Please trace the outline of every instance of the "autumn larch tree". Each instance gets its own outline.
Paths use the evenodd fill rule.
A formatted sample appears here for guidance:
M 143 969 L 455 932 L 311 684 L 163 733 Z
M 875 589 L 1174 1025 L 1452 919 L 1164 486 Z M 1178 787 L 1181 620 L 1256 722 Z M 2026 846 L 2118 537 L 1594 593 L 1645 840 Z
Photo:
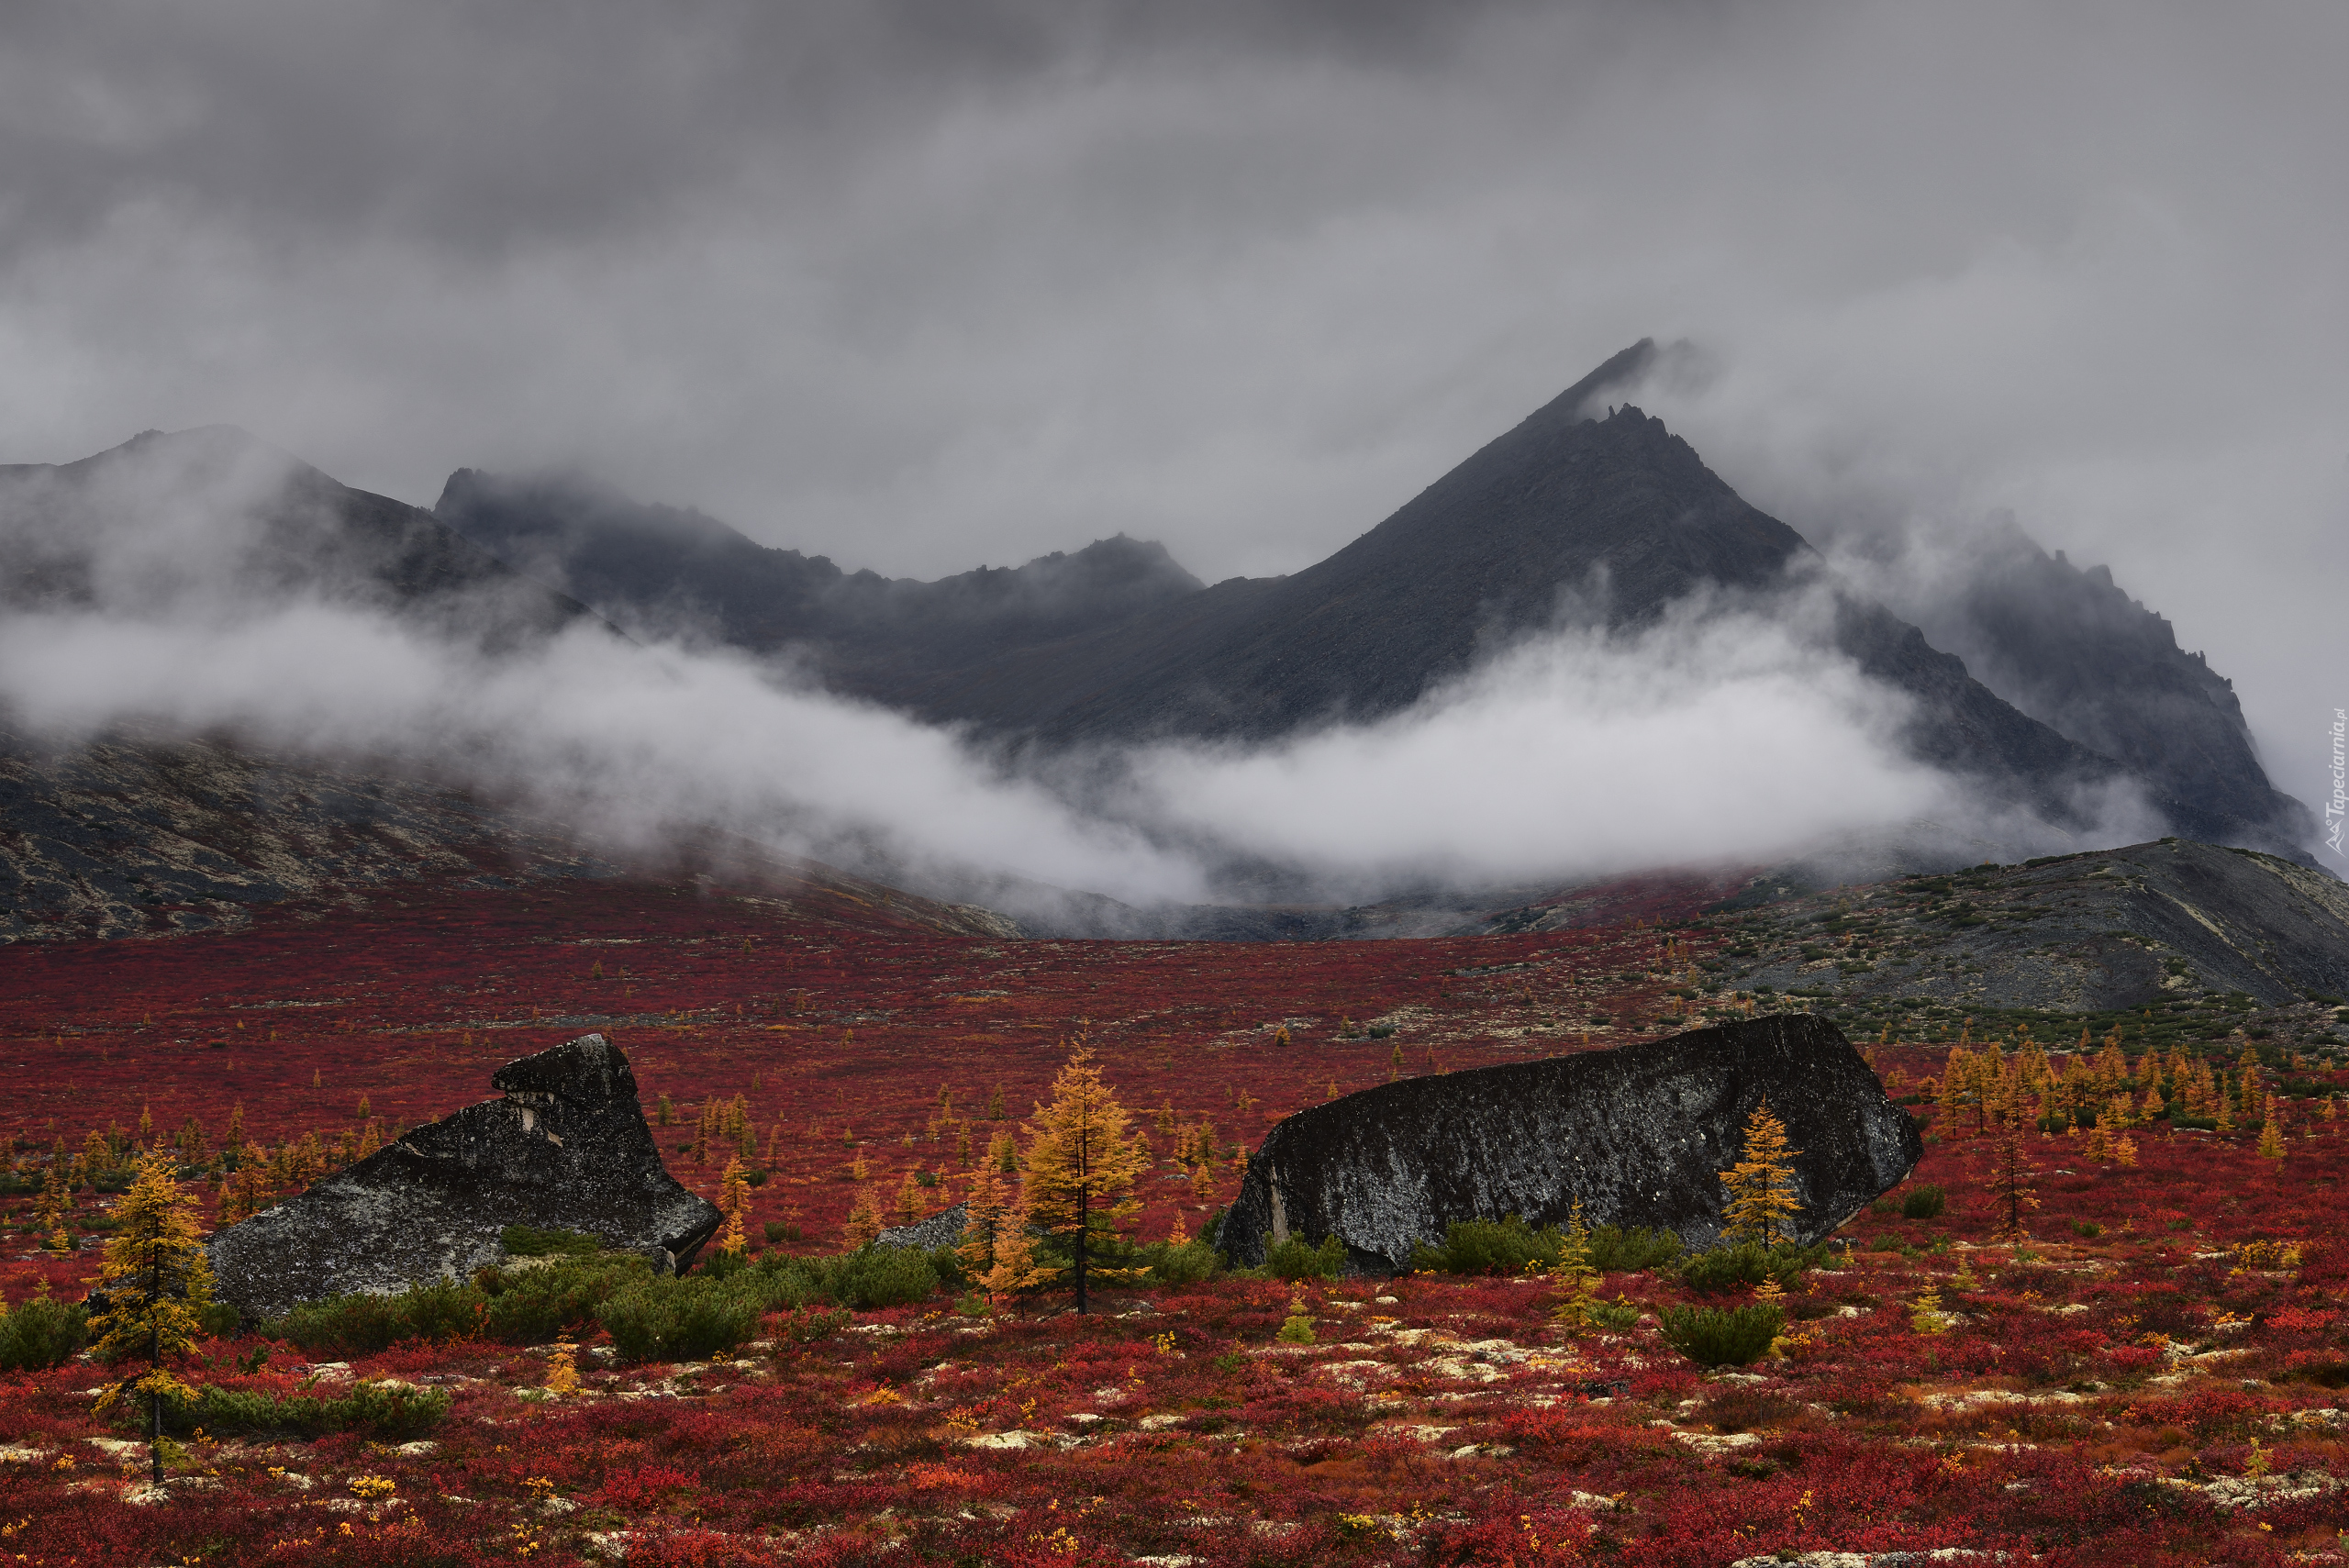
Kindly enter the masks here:
M 1747 1237 L 1765 1246 L 1776 1245 L 1782 1238 L 1787 1221 L 1801 1207 L 1795 1193 L 1793 1162 L 1801 1152 L 1788 1146 L 1786 1126 L 1772 1112 L 1765 1096 L 1751 1114 L 1743 1130 L 1742 1156 L 1731 1170 L 1720 1174 L 1730 1198 L 1724 1216 L 1724 1232 Z
M 117 1229 L 107 1241 L 99 1292 L 106 1303 L 91 1322 L 99 1361 L 142 1355 L 148 1364 L 143 1372 L 107 1385 L 95 1407 L 106 1410 L 128 1396 L 145 1395 L 149 1400 L 150 1460 L 154 1485 L 162 1484 L 161 1409 L 164 1397 L 191 1398 L 194 1391 L 167 1368 L 168 1359 L 190 1354 L 202 1332 L 202 1314 L 212 1299 L 212 1275 L 195 1219 L 193 1200 L 180 1194 L 168 1155 L 151 1151 L 140 1160 L 136 1178 L 113 1212 Z
M 966 1227 L 958 1253 L 978 1286 L 998 1303 L 1049 1279 L 1052 1272 L 1036 1267 L 1024 1214 L 992 1168 L 983 1167 L 974 1175 L 966 1199 Z
M 1088 1311 L 1087 1277 L 1091 1257 L 1101 1242 L 1112 1240 L 1141 1207 L 1130 1192 L 1149 1162 L 1125 1111 L 1094 1066 L 1089 1050 L 1078 1049 L 1055 1078 L 1052 1102 L 1039 1110 L 1035 1122 L 1022 1129 L 1030 1134 L 1021 1206 L 1028 1226 L 1066 1249 L 1071 1257 L 1078 1311 Z
M 719 1241 L 719 1251 L 739 1255 L 746 1251 L 747 1242 L 744 1230 L 744 1220 L 750 1205 L 750 1188 L 745 1169 L 740 1158 L 730 1159 L 722 1174 L 718 1207 L 726 1218 L 725 1229 Z
M 860 1249 L 871 1245 L 884 1228 L 879 1201 L 870 1186 L 861 1186 L 853 1200 L 844 1225 L 844 1236 L 851 1249 Z

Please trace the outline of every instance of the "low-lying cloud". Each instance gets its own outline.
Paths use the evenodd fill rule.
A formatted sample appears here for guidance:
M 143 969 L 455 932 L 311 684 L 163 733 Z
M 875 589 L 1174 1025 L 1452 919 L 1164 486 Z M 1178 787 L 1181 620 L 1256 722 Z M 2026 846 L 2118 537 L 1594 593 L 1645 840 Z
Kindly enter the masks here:
M 1130 771 L 1137 813 L 1352 885 L 1408 879 L 1489 884 L 1549 873 L 1752 859 L 1813 843 L 1832 831 L 1862 833 L 1948 814 L 1954 803 L 1946 779 L 1901 757 L 1896 740 L 1908 704 L 1784 619 L 1690 604 L 1635 636 L 1573 627 L 1519 643 L 1400 714 L 1370 725 L 1339 725 L 1274 745 L 1156 747 L 1136 755 Z
M 1020 771 L 959 734 L 821 692 L 791 669 L 719 650 L 629 642 L 591 621 L 503 652 L 383 610 L 304 594 L 263 601 L 194 595 L 166 606 L 141 602 L 20 609 L 0 617 L 0 709 L 30 733 L 65 741 L 133 723 L 145 733 L 226 734 L 255 748 L 462 784 L 567 821 L 606 851 L 652 856 L 674 836 L 713 826 L 850 866 L 891 868 L 919 887 L 1035 882 L 1151 906 L 1244 897 L 1219 880 L 1234 862 L 1275 868 L 1302 896 L 1359 902 L 1405 886 L 1520 884 L 1664 865 L 1761 860 L 1964 815 L 1952 782 L 1903 758 L 1897 739 L 1906 706 L 1786 617 L 1691 604 L 1635 637 L 1571 627 L 1523 640 L 1399 715 L 1256 747 L 1165 744 Z

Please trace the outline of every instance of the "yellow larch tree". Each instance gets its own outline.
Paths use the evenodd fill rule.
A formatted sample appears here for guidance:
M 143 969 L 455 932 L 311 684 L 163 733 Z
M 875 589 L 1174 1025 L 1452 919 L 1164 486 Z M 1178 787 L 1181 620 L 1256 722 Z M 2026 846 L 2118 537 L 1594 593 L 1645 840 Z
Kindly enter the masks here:
M 1583 1218 L 1583 1206 L 1578 1198 L 1574 1203 L 1570 1220 L 1563 1234 L 1559 1259 L 1548 1272 L 1558 1294 L 1550 1317 L 1571 1336 L 1590 1328 L 1603 1276 L 1591 1265 L 1590 1232 Z
M 881 1205 L 870 1184 L 859 1188 L 845 1221 L 843 1234 L 850 1248 L 858 1249 L 870 1245 L 884 1228 L 881 1213 Z
M 164 1398 L 193 1399 L 195 1391 L 169 1370 L 168 1361 L 191 1353 L 203 1332 L 203 1313 L 212 1301 L 212 1274 L 196 1223 L 194 1200 L 179 1192 L 169 1156 L 151 1151 L 140 1159 L 136 1177 L 113 1212 L 117 1227 L 107 1241 L 99 1291 L 106 1304 L 90 1322 L 97 1360 L 143 1357 L 146 1369 L 107 1385 L 95 1403 L 99 1410 L 143 1394 L 149 1401 L 150 1460 L 154 1485 L 162 1483 L 161 1410 Z
M 726 1218 L 726 1225 L 719 1240 L 719 1251 L 739 1255 L 748 1250 L 744 1224 L 750 1203 L 750 1186 L 746 1171 L 740 1156 L 729 1160 L 722 1174 L 718 1206 Z
M 1732 1169 L 1720 1174 L 1730 1198 L 1724 1215 L 1724 1232 L 1774 1246 L 1783 1238 L 1787 1221 L 1801 1207 L 1795 1193 L 1793 1161 L 1801 1153 L 1789 1146 L 1786 1128 L 1764 1098 L 1749 1117 L 1744 1128 L 1742 1156 Z
M 1036 1269 L 1024 1219 L 1015 1195 L 1008 1193 L 999 1174 L 990 1166 L 982 1166 L 973 1176 L 965 1199 L 965 1229 L 957 1254 L 979 1287 L 998 1303 L 1045 1280 L 1050 1272 Z
M 1130 1194 L 1150 1162 L 1124 1108 L 1103 1080 L 1089 1050 L 1079 1048 L 1055 1077 L 1051 1103 L 1038 1109 L 1034 1122 L 1022 1129 L 1029 1134 L 1021 1207 L 1028 1227 L 1068 1251 L 1079 1312 L 1089 1310 L 1087 1283 L 1092 1267 L 1092 1257 L 1102 1243 L 1114 1240 L 1141 1206 Z
M 2276 1162 L 2279 1172 L 2287 1154 L 2282 1128 L 2283 1116 L 2280 1106 L 2280 1096 L 2270 1094 L 2266 1098 L 2261 1133 L 2256 1151 L 2259 1157 Z

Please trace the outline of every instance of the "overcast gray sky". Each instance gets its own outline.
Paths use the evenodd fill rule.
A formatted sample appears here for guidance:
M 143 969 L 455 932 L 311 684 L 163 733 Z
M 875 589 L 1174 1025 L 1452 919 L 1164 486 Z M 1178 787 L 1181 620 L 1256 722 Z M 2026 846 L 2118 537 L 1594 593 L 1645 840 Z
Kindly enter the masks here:
M 2309 5 L 1620 5 L 1133 4 L 511 5 L 215 0 L 200 6 L 27 2 L 0 9 L 0 461 L 66 461 L 149 428 L 237 422 L 351 483 L 429 505 L 449 469 L 579 463 L 649 498 L 699 505 L 762 539 L 924 576 L 1026 557 L 1119 530 L 1163 539 L 1203 577 L 1294 570 L 1339 546 L 1607 354 L 1642 335 L 1694 339 L 1719 371 L 1702 388 L 1656 394 L 1655 407 L 1749 497 L 1801 528 L 1860 514 L 1955 528 L 1998 506 L 2160 608 L 2237 684 L 2282 785 L 2314 799 L 2331 707 L 2349 703 L 2339 561 L 2349 528 L 2349 191 L 2348 6 Z

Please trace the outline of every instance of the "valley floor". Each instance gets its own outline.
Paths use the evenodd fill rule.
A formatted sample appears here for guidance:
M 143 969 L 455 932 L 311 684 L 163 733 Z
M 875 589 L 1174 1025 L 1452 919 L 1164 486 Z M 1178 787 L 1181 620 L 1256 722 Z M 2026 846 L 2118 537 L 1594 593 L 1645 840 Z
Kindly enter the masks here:
M 2349 1227 L 2341 1203 L 2349 1135 L 2318 1108 L 2342 1081 L 2313 1065 L 2275 1080 L 2281 1158 L 2261 1158 L 2252 1133 L 2137 1129 L 2137 1164 L 2094 1158 L 2084 1131 L 2026 1139 L 2040 1205 L 2019 1240 L 1994 1234 L 1987 1145 L 1950 1116 L 1909 1183 L 1845 1227 L 1840 1265 L 1797 1281 L 1778 1354 L 1709 1373 L 1663 1342 L 1661 1309 L 1698 1297 L 1667 1273 L 1614 1273 L 1602 1288 L 1641 1314 L 1624 1331 L 1566 1336 L 1550 1320 L 1557 1288 L 1542 1276 L 1287 1282 L 1232 1276 L 1182 1287 L 1117 1286 L 1084 1318 L 1051 1294 L 998 1305 L 949 1293 L 885 1311 L 777 1313 L 729 1360 L 631 1365 L 597 1335 L 581 1339 L 578 1389 L 556 1394 L 553 1348 L 459 1340 L 336 1360 L 250 1334 L 206 1344 L 196 1381 L 274 1396 L 416 1385 L 452 1397 L 431 1431 L 190 1439 L 166 1496 L 150 1494 L 138 1434 L 92 1410 L 93 1364 L 0 1374 L 0 1562 L 498 1562 L 1568 1563 L 1903 1562 L 2162 1563 L 2340 1562 L 2349 1517 Z M 562 892 L 420 895 L 407 907 L 270 922 L 236 935 L 0 950 L 0 1058 L 12 1064 L 18 1173 L 141 1119 L 202 1169 L 239 1106 L 243 1141 L 326 1158 L 484 1095 L 494 1065 L 596 1028 L 629 1050 L 674 1172 L 705 1192 L 747 1131 L 761 1170 L 751 1229 L 762 1248 L 829 1252 L 860 1190 L 927 1212 L 950 1200 L 995 1135 L 1016 1128 L 1081 1033 L 1155 1144 L 1145 1237 L 1230 1200 L 1242 1151 L 1280 1115 L 1373 1082 L 1664 1033 L 1712 938 L 1643 927 L 1367 945 L 1021 942 L 931 937 L 655 884 L 598 884 Z M 18 1180 L 0 1272 L 9 1299 L 81 1294 L 106 1229 L 104 1192 L 75 1195 L 66 1255 L 44 1250 Z M 1897 1084 L 1938 1071 L 1945 1047 L 1887 1040 L 1875 1056 Z M 699 1113 L 740 1095 L 746 1127 L 705 1140 Z M 1948 1195 L 1939 1216 L 1902 1218 L 1926 1185 Z M 1312 1343 L 1276 1338 L 1301 1296 Z M 2037 1042 L 2068 1045 L 2075 1025 L 2048 1019 Z

